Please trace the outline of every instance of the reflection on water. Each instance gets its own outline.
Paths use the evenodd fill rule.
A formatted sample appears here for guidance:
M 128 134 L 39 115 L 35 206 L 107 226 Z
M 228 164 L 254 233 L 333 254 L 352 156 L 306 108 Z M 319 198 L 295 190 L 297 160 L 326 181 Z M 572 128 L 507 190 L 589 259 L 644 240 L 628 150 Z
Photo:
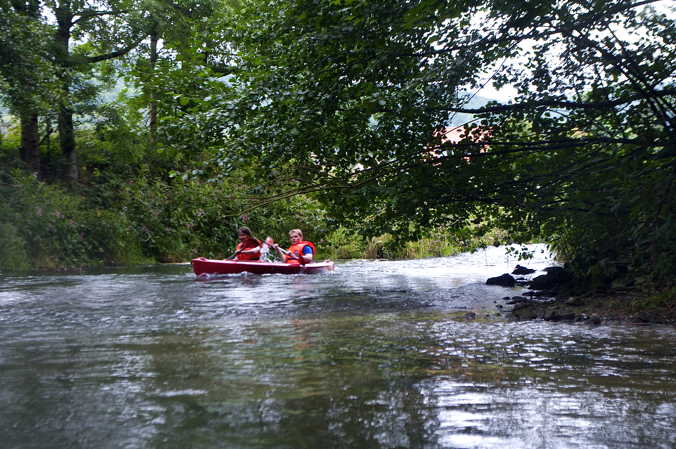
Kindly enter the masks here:
M 512 265 L 497 248 L 490 253 L 410 262 L 358 261 L 338 265 L 337 272 L 311 276 L 228 276 L 198 283 L 187 266 L 154 267 L 130 273 L 0 278 L 0 430 L 7 448 L 265 448 L 334 447 L 357 448 L 676 448 L 674 388 L 676 331 L 665 327 L 602 326 L 590 327 L 539 322 L 514 323 L 496 315 L 495 302 L 510 291 L 482 284 L 486 277 L 507 271 Z M 529 264 L 543 267 L 550 262 L 542 259 Z M 467 311 L 474 311 L 479 319 L 467 320 Z

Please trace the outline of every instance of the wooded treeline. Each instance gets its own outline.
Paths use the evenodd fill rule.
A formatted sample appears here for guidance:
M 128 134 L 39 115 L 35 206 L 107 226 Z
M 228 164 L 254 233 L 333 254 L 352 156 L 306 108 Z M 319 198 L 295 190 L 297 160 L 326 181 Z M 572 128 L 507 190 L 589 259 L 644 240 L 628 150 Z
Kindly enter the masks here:
M 485 229 L 503 229 L 514 242 L 545 238 L 588 286 L 619 285 L 672 286 L 676 263 L 674 176 L 676 169 L 675 34 L 673 6 L 660 1 L 504 1 L 292 0 L 78 1 L 0 0 L 1 96 L 20 130 L 3 135 L 3 157 L 10 166 L 12 150 L 21 156 L 20 169 L 33 171 L 44 182 L 63 185 L 101 210 L 122 210 L 134 229 L 157 240 L 180 225 L 189 229 L 180 239 L 188 247 L 196 229 L 198 205 L 185 198 L 183 218 L 170 218 L 154 231 L 142 231 L 154 209 L 142 195 L 177 189 L 214 189 L 210 201 L 225 203 L 203 225 L 203 238 L 221 238 L 217 215 L 232 216 L 232 228 L 249 209 L 264 228 L 278 230 L 305 214 L 316 217 L 317 236 L 342 226 L 363 236 L 394 235 L 394 242 L 415 239 L 431 229 L 479 233 Z M 515 88 L 513 99 L 470 110 L 467 103 L 487 84 Z M 472 113 L 473 119 L 449 141 L 450 124 L 457 113 Z M 126 87 L 114 102 L 102 103 L 96 99 L 121 80 Z M 132 215 L 129 200 L 134 197 L 149 210 Z M 164 199 L 170 211 L 172 206 L 173 193 Z

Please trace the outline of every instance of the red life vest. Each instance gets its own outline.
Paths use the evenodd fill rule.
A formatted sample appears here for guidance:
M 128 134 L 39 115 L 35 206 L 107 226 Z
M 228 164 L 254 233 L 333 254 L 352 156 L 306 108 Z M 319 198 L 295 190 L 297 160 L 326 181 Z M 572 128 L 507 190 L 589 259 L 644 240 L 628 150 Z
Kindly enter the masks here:
M 256 239 L 249 238 L 242 242 L 238 243 L 236 247 L 237 251 L 243 250 L 247 250 L 259 247 L 262 243 Z M 236 259 L 245 261 L 250 260 L 260 260 L 260 250 L 252 253 L 240 253 L 236 255 Z
M 302 251 L 305 246 L 309 246 L 312 250 L 313 257 L 315 256 L 316 250 L 315 246 L 312 242 L 306 241 L 302 241 L 288 248 L 288 251 L 300 258 L 302 255 Z M 284 259 L 284 263 L 295 264 L 303 264 L 300 259 L 295 259 L 285 254 Z

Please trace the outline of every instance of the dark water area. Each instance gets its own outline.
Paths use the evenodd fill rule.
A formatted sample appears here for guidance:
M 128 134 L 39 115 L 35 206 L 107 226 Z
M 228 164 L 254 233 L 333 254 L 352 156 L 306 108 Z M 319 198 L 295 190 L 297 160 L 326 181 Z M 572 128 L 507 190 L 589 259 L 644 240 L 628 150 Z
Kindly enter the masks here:
M 0 448 L 650 448 L 676 448 L 676 329 L 658 326 L 610 325 L 596 326 L 542 322 L 510 322 L 496 307 L 504 296 L 519 294 L 519 290 L 484 285 L 485 278 L 509 271 L 517 262 L 506 257 L 503 248 L 492 248 L 485 252 L 417 261 L 351 261 L 338 264 L 335 272 L 315 275 L 224 276 L 205 281 L 196 280 L 188 265 L 152 266 L 75 275 L 0 276 Z M 525 264 L 541 269 L 553 263 L 540 251 L 536 259 Z

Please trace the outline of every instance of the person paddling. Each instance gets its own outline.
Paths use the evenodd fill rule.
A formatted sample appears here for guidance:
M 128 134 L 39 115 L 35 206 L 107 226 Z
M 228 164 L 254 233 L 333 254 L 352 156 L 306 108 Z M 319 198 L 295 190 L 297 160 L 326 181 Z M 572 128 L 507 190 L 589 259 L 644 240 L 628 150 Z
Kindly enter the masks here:
M 299 264 L 304 265 L 312 262 L 316 252 L 315 245 L 311 242 L 303 240 L 303 232 L 299 229 L 292 229 L 289 233 L 291 244 L 288 250 L 281 249 L 277 243 L 272 246 L 283 256 L 285 262 L 291 264 Z
M 240 227 L 238 231 L 238 237 L 240 241 L 236 246 L 235 257 L 237 260 L 250 261 L 260 259 L 261 251 L 261 242 L 252 236 L 251 230 L 247 227 Z

